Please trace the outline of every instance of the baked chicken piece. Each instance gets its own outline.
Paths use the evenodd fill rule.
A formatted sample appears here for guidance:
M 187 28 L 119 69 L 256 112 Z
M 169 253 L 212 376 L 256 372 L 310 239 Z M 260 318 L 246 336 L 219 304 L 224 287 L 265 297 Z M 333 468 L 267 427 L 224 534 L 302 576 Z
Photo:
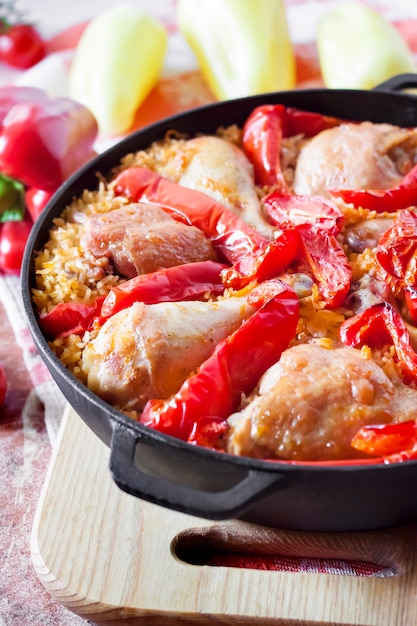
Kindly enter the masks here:
M 241 322 L 254 312 L 253 306 L 247 304 L 246 298 L 236 296 L 213 302 L 188 301 L 182 302 L 166 302 L 150 305 L 136 303 L 112 316 L 102 327 L 95 338 L 87 344 L 83 352 L 82 367 L 86 374 L 88 387 L 103 399 L 123 410 L 142 410 L 147 400 L 152 398 L 165 399 L 176 392 L 184 381 L 210 354 L 218 342 L 222 340 L 240 326 Z
M 199 229 L 177 221 L 156 204 L 132 203 L 109 212 L 93 214 L 84 220 L 84 233 L 81 239 L 81 245 L 86 254 L 97 258 L 106 257 L 118 273 L 128 278 L 187 263 L 208 260 L 215 260 L 216 256 L 211 243 Z
M 266 237 L 271 238 L 274 230 L 272 226 L 263 215 L 260 201 L 254 183 L 253 167 L 242 150 L 227 140 L 213 136 L 196 137 L 185 142 L 181 155 L 181 163 L 180 174 L 177 182 L 183 186 L 203 192 L 237 214 L 248 224 Z
M 300 152 L 294 174 L 293 188 L 295 193 L 301 195 L 318 195 L 329 197 L 328 189 L 333 188 L 376 189 L 387 189 L 397 185 L 417 161 L 417 128 L 408 129 L 385 124 L 374 124 L 370 122 L 357 123 L 348 123 L 323 131 L 305 143 Z
M 417 391 L 398 380 L 395 384 L 374 360 L 365 358 L 361 351 L 350 347 L 324 348 L 316 343 L 297 345 L 286 350 L 282 355 L 280 361 L 269 369 L 261 379 L 257 395 L 244 409 L 229 418 L 230 428 L 228 443 L 228 451 L 233 454 L 264 458 L 315 461 L 361 457 L 350 445 L 352 438 L 363 425 L 414 420 L 416 415 Z

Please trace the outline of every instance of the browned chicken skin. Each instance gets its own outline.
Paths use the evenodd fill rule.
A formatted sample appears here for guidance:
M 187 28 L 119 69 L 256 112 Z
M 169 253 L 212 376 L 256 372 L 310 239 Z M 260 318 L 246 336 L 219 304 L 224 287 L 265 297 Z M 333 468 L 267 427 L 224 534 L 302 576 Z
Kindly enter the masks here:
M 152 305 L 146 305 L 138 302 L 114 315 L 103 325 L 95 339 L 88 343 L 83 354 L 83 368 L 88 377 L 87 386 L 103 399 L 121 408 L 129 410 L 142 410 L 147 400 L 154 398 L 165 399 L 178 390 L 186 377 L 208 357 L 218 342 L 234 331 L 255 309 L 247 303 L 246 297 L 232 297 L 216 302 L 165 302 Z
M 133 203 L 107 213 L 91 215 L 84 223 L 85 233 L 82 238 L 81 245 L 86 252 L 97 258 L 107 257 L 118 273 L 129 278 L 161 269 L 186 263 L 207 260 L 214 260 L 216 256 L 211 243 L 199 229 L 184 224 L 175 220 L 159 206 L 140 203 Z
M 330 350 L 315 344 L 301 344 L 285 351 L 278 363 L 268 370 L 260 382 L 259 395 L 240 412 L 230 418 L 231 427 L 228 449 L 233 454 L 292 460 L 330 460 L 355 457 L 355 452 L 350 443 L 357 431 L 365 424 L 395 422 L 415 419 L 417 390 L 399 382 L 395 385 L 374 360 L 365 358 L 358 349 L 342 347 Z
M 182 166 L 179 170 L 178 183 L 185 187 L 201 191 L 205 193 L 238 215 L 247 223 L 268 238 L 272 237 L 274 229 L 267 221 L 262 212 L 261 204 L 255 187 L 253 167 L 242 150 L 225 139 L 213 136 L 195 137 L 184 144 Z
M 417 145 L 417 129 L 406 129 L 386 124 L 373 124 L 368 121 L 358 124 L 345 124 L 323 131 L 306 143 L 300 152 L 295 170 L 293 187 L 295 193 L 302 195 L 320 195 L 328 197 L 328 188 L 385 189 L 396 186 L 414 164 Z

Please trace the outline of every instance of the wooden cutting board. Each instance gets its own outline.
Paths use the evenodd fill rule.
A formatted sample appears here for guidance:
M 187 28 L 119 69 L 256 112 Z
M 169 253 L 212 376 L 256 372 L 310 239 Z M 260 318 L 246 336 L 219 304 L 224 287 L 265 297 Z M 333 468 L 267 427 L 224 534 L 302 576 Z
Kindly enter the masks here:
M 99 624 L 173 626 L 183 624 L 323 626 L 411 626 L 417 623 L 417 582 L 416 533 L 414 527 L 356 533 L 309 533 L 269 529 L 237 521 L 213 522 L 170 511 L 129 496 L 118 489 L 108 472 L 109 450 L 69 407 L 64 414 L 59 441 L 55 449 L 35 517 L 31 541 L 32 560 L 40 580 L 55 600 L 82 617 Z M 209 565 L 203 557 L 212 551 L 224 553 L 238 552 L 247 556 L 261 554 L 281 558 L 309 559 L 320 556 L 331 567 L 332 559 L 346 559 L 379 564 L 389 577 L 375 577 L 301 571 L 265 570 L 227 565 Z

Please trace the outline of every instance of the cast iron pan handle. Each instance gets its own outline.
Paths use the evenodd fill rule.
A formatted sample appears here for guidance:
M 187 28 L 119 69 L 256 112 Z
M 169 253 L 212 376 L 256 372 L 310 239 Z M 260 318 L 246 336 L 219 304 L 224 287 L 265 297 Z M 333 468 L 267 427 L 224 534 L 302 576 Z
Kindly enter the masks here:
M 401 90 L 413 88 L 417 89 L 417 73 L 408 73 L 395 76 L 374 87 L 373 91 L 379 91 L 392 92 L 394 93 Z
M 155 453 L 155 442 L 145 433 L 133 432 L 121 424 L 116 424 L 113 432 L 110 457 L 110 470 L 115 482 L 123 491 L 150 502 L 189 514 L 214 520 L 228 519 L 238 516 L 267 491 L 283 478 L 283 473 L 237 467 L 226 455 L 220 460 L 215 458 L 206 466 L 202 467 L 200 456 L 194 452 L 193 446 L 181 447 L 169 445 L 165 441 Z M 195 484 L 196 475 L 209 480 L 214 473 L 215 488 L 204 489 Z M 232 475 L 234 484 L 222 488 L 222 473 L 226 484 Z M 141 456 L 146 457 L 143 464 L 146 470 L 139 467 Z M 180 468 L 179 475 L 175 476 L 175 467 Z M 160 469 L 164 464 L 166 469 Z

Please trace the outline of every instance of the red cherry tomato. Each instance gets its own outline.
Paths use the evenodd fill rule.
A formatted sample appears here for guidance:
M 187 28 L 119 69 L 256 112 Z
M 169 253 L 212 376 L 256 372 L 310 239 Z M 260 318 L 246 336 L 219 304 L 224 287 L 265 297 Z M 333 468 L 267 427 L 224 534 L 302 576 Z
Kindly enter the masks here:
M 35 28 L 29 24 L 18 24 L 4 27 L 0 32 L 0 60 L 7 64 L 20 69 L 26 69 L 31 67 L 41 60 L 45 55 L 45 45 L 41 36 Z
M 27 190 L 25 194 L 25 203 L 28 210 L 33 221 L 35 221 L 42 211 L 52 196 L 54 192 L 40 189 L 33 187 Z
M 4 401 L 6 393 L 7 383 L 6 374 L 4 369 L 0 364 L 0 407 L 4 402 Z
M 9 274 L 19 274 L 24 251 L 27 240 L 32 227 L 32 222 L 27 220 L 22 221 L 11 221 L 3 224 L 0 231 L 0 271 Z

